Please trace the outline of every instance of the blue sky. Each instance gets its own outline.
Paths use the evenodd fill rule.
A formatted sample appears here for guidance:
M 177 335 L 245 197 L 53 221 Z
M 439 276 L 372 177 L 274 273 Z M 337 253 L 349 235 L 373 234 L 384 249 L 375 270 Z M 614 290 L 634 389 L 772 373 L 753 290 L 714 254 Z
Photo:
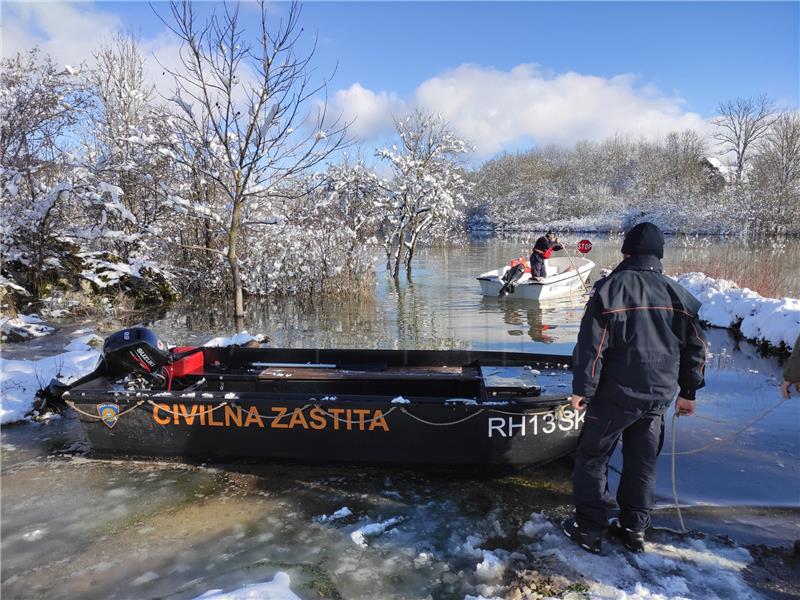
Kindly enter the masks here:
M 319 35 L 316 65 L 322 75 L 337 70 L 329 88 L 332 105 L 357 121 L 355 131 L 367 145 L 387 137 L 392 117 L 417 105 L 442 112 L 475 145 L 482 156 L 535 143 L 572 144 L 578 139 L 599 139 L 618 132 L 654 137 L 672 129 L 704 127 L 719 101 L 733 97 L 767 93 L 788 109 L 800 105 L 800 3 L 690 2 L 607 3 L 365 2 L 313 2 L 304 4 L 302 22 L 307 33 Z M 91 45 L 118 26 L 139 33 L 150 52 L 170 52 L 169 39 L 148 4 L 140 1 L 74 4 L 3 4 L 4 54 L 38 42 L 64 62 L 79 62 Z M 197 6 L 202 13 L 220 7 L 212 2 Z M 277 13 L 286 10 L 286 4 L 274 4 Z M 167 5 L 155 3 L 156 9 L 166 12 Z M 244 4 L 245 15 L 254 9 Z

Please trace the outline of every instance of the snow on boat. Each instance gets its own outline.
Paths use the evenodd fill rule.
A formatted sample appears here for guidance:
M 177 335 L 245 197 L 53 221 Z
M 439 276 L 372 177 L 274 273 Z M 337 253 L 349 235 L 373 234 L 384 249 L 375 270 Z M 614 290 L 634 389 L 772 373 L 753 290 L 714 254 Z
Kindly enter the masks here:
M 241 347 L 156 350 L 161 341 L 148 329 L 136 328 L 116 333 L 105 341 L 103 366 L 61 394 L 67 405 L 76 410 L 94 455 L 167 456 L 216 461 L 290 460 L 326 462 L 380 463 L 519 468 L 543 464 L 573 452 L 585 413 L 571 410 L 567 394 L 571 356 L 475 351 L 266 349 Z M 128 342 L 117 343 L 127 331 Z
M 510 292 L 515 299 L 536 300 L 547 299 L 567 295 L 582 289 L 596 263 L 586 258 L 576 257 L 571 260 L 567 257 L 558 257 L 545 260 L 546 277 L 538 282 L 532 279 L 530 273 L 526 272 L 516 282 Z M 503 277 L 510 267 L 506 266 L 482 274 L 477 278 L 481 286 L 482 295 L 498 297 L 504 285 Z

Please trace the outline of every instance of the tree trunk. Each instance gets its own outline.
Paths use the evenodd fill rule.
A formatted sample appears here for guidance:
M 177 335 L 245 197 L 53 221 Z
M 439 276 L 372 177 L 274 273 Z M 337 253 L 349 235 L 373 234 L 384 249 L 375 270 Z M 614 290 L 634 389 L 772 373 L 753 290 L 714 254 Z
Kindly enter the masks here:
M 244 330 L 244 317 L 243 292 L 240 272 L 237 251 L 238 238 L 240 223 L 240 215 L 241 203 L 238 201 L 234 201 L 229 234 L 229 244 L 227 256 L 232 279 L 234 299 L 234 324 L 237 333 Z

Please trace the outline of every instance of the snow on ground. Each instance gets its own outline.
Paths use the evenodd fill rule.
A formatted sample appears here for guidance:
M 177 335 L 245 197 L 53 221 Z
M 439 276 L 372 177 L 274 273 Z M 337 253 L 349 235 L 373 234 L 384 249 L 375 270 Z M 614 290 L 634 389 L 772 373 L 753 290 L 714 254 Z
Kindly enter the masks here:
M 16 317 L 4 317 L 0 318 L 0 330 L 3 341 L 22 341 L 48 335 L 56 330 L 52 327 L 48 326 L 36 315 L 19 315 Z
M 554 568 L 560 572 L 571 573 L 585 581 L 589 588 L 588 596 L 594 600 L 678 600 L 690 598 L 701 598 L 708 600 L 735 598 L 743 600 L 760 598 L 748 587 L 741 572 L 753 561 L 747 549 L 729 546 L 709 540 L 689 539 L 678 541 L 673 536 L 667 541 L 646 542 L 646 553 L 634 554 L 626 551 L 618 544 L 608 541 L 604 543 L 604 555 L 591 555 L 567 539 L 554 524 L 541 514 L 533 513 L 530 520 L 523 525 L 520 534 L 534 537 L 530 549 L 537 558 L 554 561 Z
M 345 506 L 337 510 L 330 515 L 326 515 L 324 514 L 317 518 L 317 522 L 324 523 L 330 522 L 351 516 L 353 513 L 349 508 Z
M 401 517 L 392 517 L 384 521 L 373 523 L 369 523 L 358 528 L 350 534 L 351 540 L 357 545 L 363 548 L 368 548 L 367 538 L 379 535 L 403 521 Z
M 291 581 L 289 576 L 284 572 L 278 572 L 270 582 L 247 585 L 239 589 L 228 592 L 219 589 L 211 590 L 195 598 L 195 600 L 300 600 L 300 597 L 293 593 L 290 588 Z
M 698 315 L 712 326 L 728 328 L 739 325 L 740 331 L 746 338 L 760 342 L 765 341 L 776 348 L 783 344 L 791 350 L 800 332 L 800 299 L 786 298 L 766 298 L 747 288 L 741 288 L 734 282 L 723 279 L 715 279 L 697 271 L 677 276 L 676 280 L 695 296 L 703 304 Z
M 40 389 L 46 387 L 53 378 L 58 378 L 66 384 L 95 370 L 101 354 L 86 344 L 95 336 L 87 335 L 72 341 L 67 347 L 66 352 L 32 361 L 26 360 L 9 360 L 0 358 L 0 423 L 4 424 L 25 419 L 26 414 L 32 410 L 36 392 Z
M 253 341 L 260 343 L 264 341 L 264 335 L 251 335 L 246 331 L 242 331 L 232 336 L 224 337 L 215 337 L 202 345 L 206 347 L 225 347 L 235 345 L 243 345 Z

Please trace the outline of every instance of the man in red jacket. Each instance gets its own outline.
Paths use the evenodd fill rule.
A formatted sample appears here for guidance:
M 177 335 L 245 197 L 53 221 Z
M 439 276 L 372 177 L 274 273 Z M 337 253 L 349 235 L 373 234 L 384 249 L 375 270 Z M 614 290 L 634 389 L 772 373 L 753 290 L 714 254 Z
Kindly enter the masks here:
M 546 277 L 545 266 L 545 260 L 551 257 L 552 252 L 564 249 L 554 232 L 548 231 L 545 235 L 537 239 L 530 257 L 531 273 L 531 277 L 540 279 Z

